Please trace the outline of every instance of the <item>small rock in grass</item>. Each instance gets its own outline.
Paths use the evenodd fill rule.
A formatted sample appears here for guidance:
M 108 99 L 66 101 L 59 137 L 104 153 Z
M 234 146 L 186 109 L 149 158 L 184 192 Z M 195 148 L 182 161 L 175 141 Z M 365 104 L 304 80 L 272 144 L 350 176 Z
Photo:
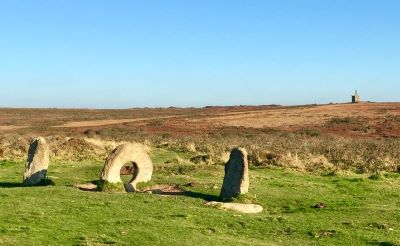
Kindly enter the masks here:
M 189 187 L 194 187 L 195 185 L 195 183 L 194 182 L 190 182 L 182 186 Z
M 321 203 L 317 204 L 311 207 L 312 208 L 322 209 L 326 208 L 326 205 L 324 203 Z
M 251 214 L 261 213 L 263 211 L 263 207 L 259 205 L 255 204 L 249 204 L 231 203 L 213 202 L 209 202 L 205 204 L 208 206 L 216 207 L 223 210 L 227 210 L 234 211 L 242 213 Z

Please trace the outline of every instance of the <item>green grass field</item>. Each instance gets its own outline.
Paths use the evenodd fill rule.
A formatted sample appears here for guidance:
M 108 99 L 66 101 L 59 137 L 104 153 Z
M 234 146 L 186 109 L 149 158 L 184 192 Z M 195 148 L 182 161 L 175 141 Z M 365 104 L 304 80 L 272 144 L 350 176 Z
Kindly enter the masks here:
M 54 181 L 55 186 L 37 187 L 21 187 L 24 164 L 20 162 L 0 161 L 0 245 L 211 245 L 400 245 L 400 174 L 386 174 L 371 180 L 368 175 L 330 176 L 318 176 L 280 169 L 250 169 L 250 197 L 265 208 L 264 212 L 256 215 L 249 215 L 219 210 L 205 206 L 206 200 L 217 200 L 224 174 L 222 165 L 188 164 L 183 163 L 179 164 L 174 161 L 178 156 L 185 160 L 184 154 L 158 149 L 152 153 L 155 169 L 152 183 L 177 185 L 188 191 L 180 196 L 165 196 L 143 193 L 128 194 L 116 193 L 83 192 L 73 186 L 98 179 L 103 163 L 98 162 L 62 163 L 51 163 L 48 176 Z M 325 209 L 317 209 L 311 207 L 321 202 L 327 204 Z M 183 186 L 189 182 L 194 184 L 190 187 Z

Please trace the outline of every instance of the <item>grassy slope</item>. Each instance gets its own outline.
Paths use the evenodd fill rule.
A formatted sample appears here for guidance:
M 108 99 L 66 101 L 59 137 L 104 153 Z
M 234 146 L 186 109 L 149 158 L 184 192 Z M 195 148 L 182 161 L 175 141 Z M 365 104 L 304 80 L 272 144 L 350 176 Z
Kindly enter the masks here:
M 259 169 L 251 170 L 251 193 L 266 210 L 260 215 L 248 215 L 222 211 L 204 206 L 205 199 L 213 199 L 218 195 L 223 175 L 223 167 L 217 165 L 163 164 L 167 160 L 174 160 L 179 154 L 158 150 L 152 155 L 156 168 L 154 183 L 183 184 L 194 181 L 194 186 L 186 189 L 193 192 L 186 196 L 174 197 L 165 197 L 147 194 L 111 194 L 78 191 L 73 185 L 97 179 L 102 167 L 102 163 L 62 163 L 52 164 L 48 173 L 57 186 L 27 188 L 19 187 L 23 170 L 23 163 L 0 162 L 0 245 L 58 245 L 62 244 L 89 245 L 116 244 L 165 245 L 223 245 L 228 243 L 232 245 L 336 245 L 345 244 L 359 245 L 372 244 L 393 245 L 400 244 L 400 178 L 397 173 L 378 180 L 372 180 L 360 175 L 348 177 L 326 176 L 313 176 L 281 170 L 267 169 Z M 327 203 L 327 208 L 319 210 L 310 207 L 321 202 Z

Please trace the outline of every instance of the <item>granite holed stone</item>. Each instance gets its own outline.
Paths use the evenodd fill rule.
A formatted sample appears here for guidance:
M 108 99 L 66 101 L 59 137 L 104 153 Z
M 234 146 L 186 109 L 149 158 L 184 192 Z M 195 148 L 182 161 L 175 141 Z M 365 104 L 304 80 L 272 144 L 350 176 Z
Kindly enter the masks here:
M 133 164 L 132 178 L 131 181 L 124 185 L 127 192 L 134 192 L 138 189 L 136 187 L 137 183 L 150 181 L 152 176 L 153 170 L 153 164 L 144 146 L 141 144 L 126 143 L 119 146 L 109 155 L 105 163 L 101 176 L 101 180 L 105 183 L 118 185 L 123 183 L 121 179 L 121 170 L 125 164 L 129 163 Z

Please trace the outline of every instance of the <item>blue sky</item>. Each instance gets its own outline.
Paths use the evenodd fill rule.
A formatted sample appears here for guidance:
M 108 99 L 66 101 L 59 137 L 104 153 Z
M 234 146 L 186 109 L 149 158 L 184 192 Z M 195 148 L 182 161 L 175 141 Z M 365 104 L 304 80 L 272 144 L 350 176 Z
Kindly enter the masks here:
M 0 0 L 0 107 L 71 107 L 124 108 L 129 107 L 231 105 L 248 104 L 282 104 L 286 105 L 348 101 L 354 89 L 358 89 L 365 100 L 376 101 L 400 101 L 400 1 L 396 0 L 182 0 L 147 0 L 137 1 L 112 0 Z

